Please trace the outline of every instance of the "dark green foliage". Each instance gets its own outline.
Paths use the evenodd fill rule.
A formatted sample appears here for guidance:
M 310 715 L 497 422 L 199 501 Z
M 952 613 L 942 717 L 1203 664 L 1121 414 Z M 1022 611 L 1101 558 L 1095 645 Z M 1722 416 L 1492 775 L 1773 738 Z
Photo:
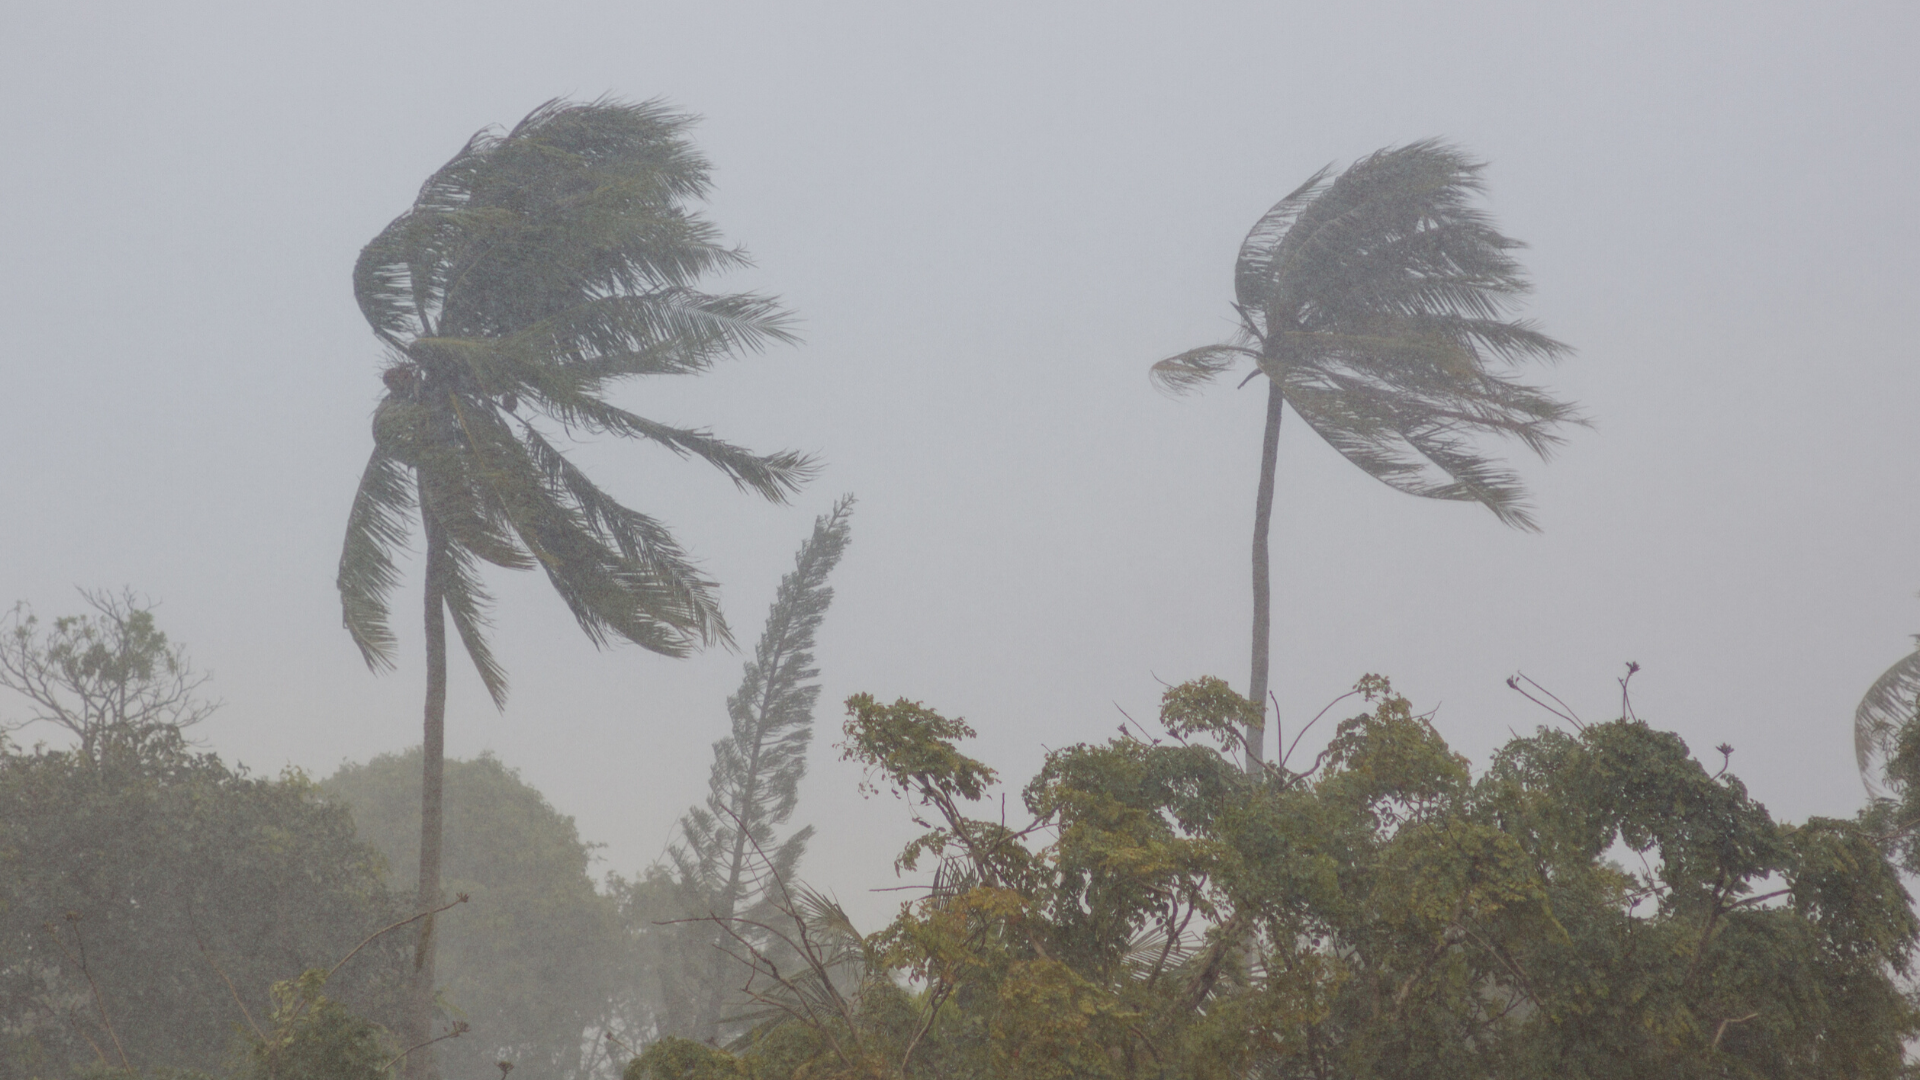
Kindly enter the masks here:
M 269 1016 L 268 986 L 315 966 L 329 967 L 392 918 L 396 906 L 382 884 L 380 856 L 356 837 L 351 819 L 296 773 L 277 779 L 256 778 L 182 746 L 176 737 L 143 739 L 141 753 L 111 754 L 97 762 L 76 751 L 0 752 L 0 1074 L 57 1076 L 88 1061 L 120 1064 L 120 1051 L 136 1068 L 217 1068 L 238 1031 Z M 391 1015 L 400 961 L 397 942 L 372 944 L 335 976 L 334 991 L 349 1006 L 375 1018 Z
M 323 993 L 328 978 L 325 970 L 314 968 L 295 979 L 274 984 L 272 992 L 271 1032 L 252 1040 L 240 1080 L 386 1080 L 393 1055 L 383 1030 Z
M 796 1010 L 731 1048 L 668 1047 L 636 1067 L 635 1076 L 871 1077 L 1436 1078 L 1857 1078 L 1902 1076 L 1902 1043 L 1920 1032 L 1920 1016 L 1899 987 L 1920 931 L 1896 874 L 1860 823 L 1816 819 L 1799 826 L 1776 824 L 1735 778 L 1703 769 L 1677 737 L 1628 720 L 1512 740 L 1477 781 L 1427 720 L 1372 678 L 1373 709 L 1341 723 L 1322 767 L 1305 776 L 1270 767 L 1250 776 L 1230 758 L 1236 704 L 1206 682 L 1168 692 L 1168 728 L 1218 731 L 1223 747 L 1119 739 L 1056 750 L 1024 793 L 1035 824 L 1022 832 L 962 812 L 978 791 L 954 781 L 986 773 L 954 745 L 965 726 L 912 704 L 850 700 L 849 751 L 938 826 L 910 850 L 944 857 L 930 893 L 863 945 L 871 967 L 852 1008 L 832 1016 Z M 1630 872 L 1607 859 L 1623 848 L 1645 868 Z
M 497 1076 L 496 1060 L 514 1061 L 517 1077 L 584 1077 L 593 1065 L 599 1023 L 626 959 L 613 901 L 597 891 L 590 875 L 591 848 L 580 840 L 572 819 L 556 812 L 543 796 L 495 758 L 484 755 L 474 760 L 446 762 L 445 888 L 470 900 L 439 917 L 435 929 L 444 1002 L 452 1017 L 472 1025 L 467 1033 L 434 1045 L 441 1070 L 447 1076 Z M 326 793 L 350 812 L 362 835 L 385 854 L 391 867 L 408 867 L 418 858 L 421 752 L 417 749 L 342 768 L 321 784 Z

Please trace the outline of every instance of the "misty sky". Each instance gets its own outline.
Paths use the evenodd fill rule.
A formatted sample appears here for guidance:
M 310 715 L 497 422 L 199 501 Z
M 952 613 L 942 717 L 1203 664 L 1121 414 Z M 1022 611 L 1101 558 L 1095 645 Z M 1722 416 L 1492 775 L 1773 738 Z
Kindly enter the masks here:
M 833 748 L 847 694 L 906 695 L 975 724 L 980 755 L 1021 783 L 1047 747 L 1111 735 L 1123 709 L 1147 720 L 1165 680 L 1246 676 L 1247 552 L 1264 393 L 1257 385 L 1169 400 L 1147 383 L 1152 361 L 1230 333 L 1231 260 L 1251 221 L 1314 170 L 1396 142 L 1445 135 L 1489 161 L 1490 207 L 1538 286 L 1525 312 L 1580 352 L 1540 377 L 1594 417 L 1551 464 L 1523 462 L 1545 532 L 1515 533 L 1475 505 L 1416 501 L 1368 479 L 1290 418 L 1283 432 L 1275 526 L 1275 682 L 1288 733 L 1367 671 L 1390 675 L 1476 763 L 1504 738 L 1551 719 L 1504 686 L 1524 670 L 1594 720 L 1617 715 L 1623 663 L 1637 660 L 1636 711 L 1703 751 L 1732 742 L 1735 770 L 1777 816 L 1850 815 L 1862 799 L 1849 736 L 1854 702 L 1920 629 L 1920 424 L 1915 348 L 1920 9 L 1909 3 L 1417 3 L 1144 5 L 1033 3 L 55 4 L 9 3 L 0 215 L 1 433 L 0 593 L 52 616 L 79 608 L 73 586 L 130 586 L 161 602 L 160 621 L 212 673 L 225 706 L 198 734 L 256 770 L 318 772 L 418 741 L 421 678 L 417 590 L 397 600 L 406 655 L 398 674 L 369 675 L 341 627 L 333 578 L 347 506 L 368 450 L 381 355 L 350 296 L 353 257 L 471 133 L 557 96 L 662 97 L 705 118 L 693 136 L 717 166 L 710 215 L 759 265 L 720 284 L 777 292 L 801 315 L 805 341 L 697 378 L 628 384 L 622 404 L 759 448 L 817 451 L 828 468 L 790 507 L 769 506 L 657 448 L 600 439 L 578 453 L 606 487 L 669 522 L 717 580 L 737 637 L 749 645 L 810 521 L 844 491 L 861 499 L 819 652 L 825 682 L 811 774 L 795 819 L 824 829 L 804 870 L 868 913 L 907 826 L 893 806 L 863 807 Z M 742 658 L 720 651 L 686 662 L 590 646 L 541 577 L 498 573 L 497 650 L 515 685 L 500 715 L 455 653 L 449 752 L 496 751 L 603 845 L 603 868 L 632 874 L 661 852 L 676 813 L 700 796 Z

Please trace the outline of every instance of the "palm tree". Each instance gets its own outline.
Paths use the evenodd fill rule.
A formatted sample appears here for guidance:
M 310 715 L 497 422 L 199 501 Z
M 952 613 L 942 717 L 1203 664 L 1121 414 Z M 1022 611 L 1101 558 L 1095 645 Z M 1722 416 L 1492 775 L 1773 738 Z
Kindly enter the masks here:
M 737 352 L 792 338 L 775 300 L 751 294 L 708 294 L 694 287 L 704 275 L 748 263 L 742 251 L 722 245 L 714 227 L 685 206 L 708 191 L 708 165 L 685 136 L 692 119 L 657 102 L 631 104 L 604 99 L 588 104 L 548 101 L 506 133 L 483 129 L 425 182 L 414 204 L 365 246 L 354 270 L 359 307 L 387 351 L 386 391 L 373 416 L 374 445 L 350 513 L 338 579 L 346 628 L 375 671 L 393 667 L 395 637 L 388 623 L 388 596 L 397 582 L 396 550 L 408 542 L 416 513 L 426 548 L 424 602 L 427 672 L 419 910 L 439 906 L 447 619 L 496 705 L 503 706 L 508 684 L 486 641 L 491 600 L 478 575 L 479 564 L 542 570 L 596 646 L 620 638 L 672 657 L 729 637 L 713 589 L 661 522 L 615 502 L 565 457 L 553 434 L 638 436 L 716 466 L 739 487 L 782 502 L 812 470 L 798 453 L 756 454 L 705 432 L 654 422 L 609 403 L 608 384 L 632 376 L 699 372 Z M 432 917 L 423 920 L 404 1042 L 413 1047 L 429 1039 L 434 975 Z M 408 1076 L 431 1075 L 431 1058 L 424 1052 L 408 1057 Z
M 1510 370 L 1525 360 L 1557 360 L 1571 350 L 1524 322 L 1503 319 L 1508 307 L 1530 288 L 1511 252 L 1523 245 L 1500 234 L 1473 200 L 1483 189 L 1480 163 L 1441 141 L 1429 140 L 1372 153 L 1330 180 L 1331 168 L 1316 173 L 1259 218 L 1241 246 L 1235 270 L 1235 306 L 1241 327 L 1234 341 L 1183 352 L 1153 366 L 1154 379 L 1170 391 L 1185 393 L 1248 358 L 1267 379 L 1268 393 L 1252 552 L 1254 605 L 1249 697 L 1263 713 L 1268 687 L 1271 614 L 1268 545 L 1279 431 L 1285 406 L 1357 467 L 1398 490 L 1422 497 L 1479 502 L 1510 526 L 1534 530 L 1519 478 L 1484 452 L 1477 437 L 1493 435 L 1514 439 L 1543 458 L 1560 440 L 1556 427 L 1579 420 L 1572 406 L 1514 378 Z M 1260 767 L 1264 723 L 1254 720 L 1246 727 L 1248 768 Z

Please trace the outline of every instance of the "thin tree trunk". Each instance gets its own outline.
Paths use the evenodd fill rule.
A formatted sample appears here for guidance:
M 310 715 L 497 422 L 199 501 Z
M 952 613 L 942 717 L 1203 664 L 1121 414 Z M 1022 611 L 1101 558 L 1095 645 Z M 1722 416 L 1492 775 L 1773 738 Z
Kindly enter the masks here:
M 444 534 L 427 508 L 422 492 L 422 516 L 426 534 L 427 560 L 424 608 L 427 675 L 423 739 L 422 815 L 417 910 L 428 911 L 440 906 L 443 817 L 444 736 L 447 673 L 446 633 L 443 575 L 446 555 Z M 435 989 L 435 915 L 422 920 L 406 1014 L 405 1046 L 420 1046 L 406 1057 L 402 1074 L 409 1080 L 433 1080 L 438 1076 L 431 1047 L 422 1045 L 433 1037 L 432 1029 Z
M 1274 496 L 1278 441 L 1284 402 L 1284 396 L 1279 385 L 1270 378 L 1252 548 L 1253 616 L 1250 677 L 1248 696 L 1264 718 L 1268 693 L 1271 627 L 1271 587 L 1269 561 L 1269 531 Z M 1249 723 L 1245 730 L 1247 771 L 1258 774 L 1263 760 L 1264 723 Z

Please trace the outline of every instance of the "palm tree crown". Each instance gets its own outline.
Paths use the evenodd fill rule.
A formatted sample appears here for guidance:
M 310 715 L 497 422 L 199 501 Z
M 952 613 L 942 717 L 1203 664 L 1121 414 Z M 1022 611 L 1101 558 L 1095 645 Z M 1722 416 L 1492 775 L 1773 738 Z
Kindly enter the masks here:
M 426 528 L 430 563 L 438 555 L 446 610 L 495 703 L 503 702 L 507 683 L 483 636 L 489 599 L 476 574 L 478 562 L 544 571 L 591 640 L 603 644 L 613 635 L 672 656 L 728 636 L 712 588 L 659 521 L 614 502 L 561 454 L 551 433 L 638 436 L 715 465 L 739 486 L 781 501 L 809 473 L 809 461 L 793 452 L 761 456 L 697 430 L 656 423 L 607 402 L 608 384 L 630 376 L 699 372 L 734 352 L 790 339 L 785 314 L 773 299 L 750 294 L 706 294 L 693 286 L 705 274 L 746 264 L 742 251 L 722 245 L 713 226 L 684 207 L 708 190 L 708 165 L 683 135 L 691 119 L 655 102 L 635 105 L 603 100 L 589 104 L 547 102 L 506 133 L 481 131 L 426 181 L 413 205 L 364 248 L 353 273 L 358 305 L 389 353 L 385 395 L 374 416 L 375 445 L 352 508 L 338 579 L 347 627 L 371 667 L 391 667 L 394 646 L 386 600 L 397 579 L 394 550 L 406 542 L 416 509 Z
M 1261 216 L 1241 246 L 1235 270 L 1235 306 L 1242 324 L 1238 340 L 1185 352 L 1154 365 L 1157 382 L 1182 393 L 1249 358 L 1272 380 L 1294 412 L 1349 461 L 1398 490 L 1425 497 L 1481 502 L 1508 524 L 1534 529 L 1519 479 L 1477 448 L 1476 435 L 1512 437 L 1543 457 L 1560 440 L 1555 427 L 1578 419 L 1572 406 L 1517 380 L 1506 369 L 1524 360 L 1558 360 L 1571 350 L 1522 321 L 1503 321 L 1507 307 L 1530 288 L 1511 251 L 1524 245 L 1500 234 L 1472 201 L 1482 190 L 1481 165 L 1436 139 L 1372 153 L 1332 180 L 1323 169 Z

